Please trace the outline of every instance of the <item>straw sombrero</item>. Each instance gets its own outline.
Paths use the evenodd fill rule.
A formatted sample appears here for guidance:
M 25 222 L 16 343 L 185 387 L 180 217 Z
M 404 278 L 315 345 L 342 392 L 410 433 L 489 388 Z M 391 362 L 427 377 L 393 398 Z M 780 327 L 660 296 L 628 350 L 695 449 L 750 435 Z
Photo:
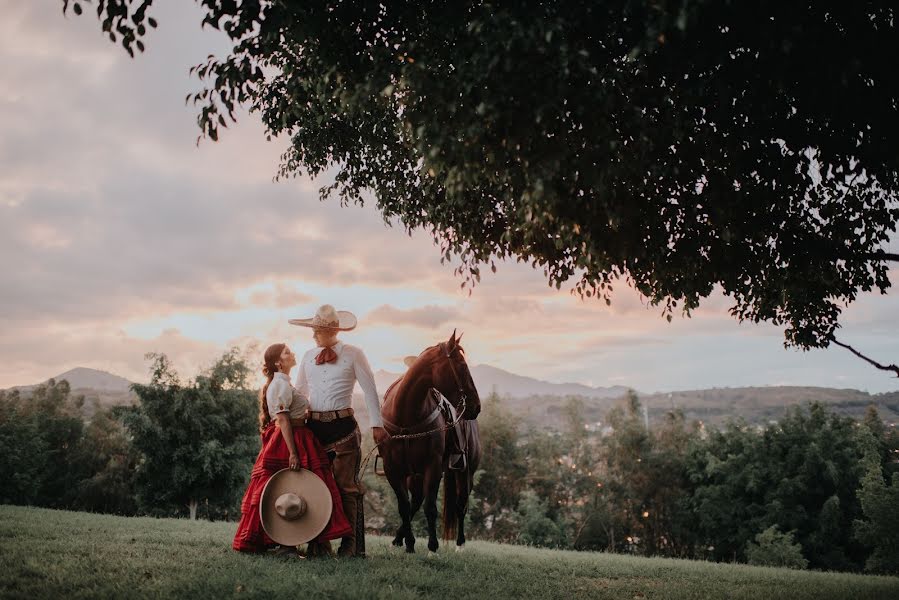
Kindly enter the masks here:
M 263 490 L 260 502 L 260 516 L 264 530 L 273 541 L 284 546 L 294 546 L 311 541 L 319 535 L 327 525 L 331 517 L 333 501 L 327 485 L 312 471 L 302 469 L 295 471 L 283 469 L 274 474 L 267 483 Z
M 349 331 L 354 329 L 357 324 L 357 320 L 354 314 L 348 311 L 338 311 L 331 305 L 326 304 L 319 307 L 315 314 L 312 318 L 300 319 L 290 319 L 289 324 L 308 327 L 332 329 L 343 331 Z

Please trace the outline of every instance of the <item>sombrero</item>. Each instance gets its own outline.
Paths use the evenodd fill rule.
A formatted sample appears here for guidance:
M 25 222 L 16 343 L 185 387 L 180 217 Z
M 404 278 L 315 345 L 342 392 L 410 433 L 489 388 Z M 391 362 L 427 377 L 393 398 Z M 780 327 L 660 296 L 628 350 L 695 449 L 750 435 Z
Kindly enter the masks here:
M 312 318 L 300 319 L 290 319 L 289 324 L 308 327 L 332 329 L 342 331 L 349 331 L 355 328 L 357 324 L 357 320 L 354 314 L 348 311 L 338 311 L 331 305 L 326 304 L 319 307 L 315 314 Z
M 311 541 L 319 535 L 327 525 L 332 513 L 332 497 L 326 484 L 312 471 L 302 469 L 295 471 L 283 469 L 274 474 L 267 483 L 263 490 L 260 502 L 260 515 L 263 528 L 273 541 L 284 546 L 294 546 Z

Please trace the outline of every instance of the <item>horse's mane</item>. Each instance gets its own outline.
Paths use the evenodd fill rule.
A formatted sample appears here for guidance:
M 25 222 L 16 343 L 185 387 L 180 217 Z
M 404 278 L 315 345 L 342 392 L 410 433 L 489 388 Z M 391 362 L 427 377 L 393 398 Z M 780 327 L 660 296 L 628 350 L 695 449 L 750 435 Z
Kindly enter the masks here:
M 390 397 L 391 400 L 396 397 L 395 395 L 391 398 L 390 394 L 396 388 L 409 379 L 410 375 L 417 374 L 420 369 L 426 364 L 419 359 L 428 352 L 433 349 L 438 347 L 440 345 L 433 345 L 426 348 L 418 355 L 418 359 L 409 367 L 407 371 L 392 383 L 388 387 L 384 394 L 384 406 L 386 406 Z

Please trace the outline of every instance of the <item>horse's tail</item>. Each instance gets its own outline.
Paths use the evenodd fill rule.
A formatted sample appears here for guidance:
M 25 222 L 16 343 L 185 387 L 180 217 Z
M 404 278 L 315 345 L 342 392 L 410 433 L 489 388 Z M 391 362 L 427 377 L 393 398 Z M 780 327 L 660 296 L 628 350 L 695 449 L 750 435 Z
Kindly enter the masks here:
M 457 512 L 458 503 L 457 494 L 456 473 L 450 471 L 446 471 L 444 479 L 444 489 L 442 515 L 442 536 L 445 541 L 450 541 L 455 539 L 457 535 L 457 521 L 458 517 Z

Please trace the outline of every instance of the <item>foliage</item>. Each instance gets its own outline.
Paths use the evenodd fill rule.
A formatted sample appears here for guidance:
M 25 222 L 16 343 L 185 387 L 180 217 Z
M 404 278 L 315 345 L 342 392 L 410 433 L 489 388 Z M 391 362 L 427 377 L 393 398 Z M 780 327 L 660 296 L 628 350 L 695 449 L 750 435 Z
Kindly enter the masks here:
M 558 548 L 565 547 L 568 539 L 565 524 L 560 521 L 558 512 L 548 510 L 547 501 L 541 498 L 531 490 L 524 490 L 521 495 L 516 521 L 518 532 L 518 541 L 523 544 L 544 547 Z
M 884 471 L 879 450 L 879 439 L 883 434 L 880 429 L 864 427 L 862 433 L 867 452 L 865 456 L 866 471 L 858 494 L 861 504 L 863 517 L 856 520 L 854 525 L 858 539 L 873 550 L 865 563 L 866 570 L 882 573 L 899 574 L 899 473 L 893 472 L 891 480 L 884 481 Z
M 140 405 L 123 411 L 123 420 L 131 436 L 134 448 L 139 454 L 136 472 L 138 500 L 143 510 L 153 513 L 164 513 L 180 506 L 187 506 L 193 519 L 201 500 L 235 512 L 242 488 L 248 478 L 253 459 L 258 451 L 258 437 L 255 425 L 256 401 L 253 393 L 245 389 L 250 370 L 234 348 L 224 354 L 207 373 L 186 384 L 181 383 L 164 354 L 147 355 L 152 361 L 150 384 L 132 386 L 140 399 Z
M 786 342 L 805 348 L 829 345 L 842 308 L 863 291 L 889 289 L 888 262 L 899 258 L 883 249 L 899 218 L 899 158 L 893 150 L 899 140 L 899 83 L 894 76 L 895 8 L 888 0 L 837 3 L 765 1 L 738 3 L 709 0 L 496 3 L 342 2 L 201 2 L 204 24 L 221 30 L 233 44 L 229 56 L 210 59 L 194 69 L 206 87 L 188 98 L 198 105 L 201 133 L 214 140 L 242 105 L 259 114 L 270 135 L 290 137 L 280 176 L 336 170 L 335 182 L 321 191 L 359 204 L 370 191 L 386 220 L 399 219 L 408 230 L 423 226 L 440 242 L 446 260 L 458 255 L 467 283 L 479 280 L 481 267 L 509 257 L 542 266 L 552 286 L 574 281 L 577 292 L 610 300 L 613 282 L 624 277 L 670 317 L 679 307 L 687 314 L 717 287 L 732 298 L 735 317 L 785 325 Z M 97 0 L 97 13 L 108 36 L 132 53 L 156 24 L 148 14 L 153 0 Z M 80 13 L 80 2 L 62 0 L 63 6 Z
M 482 410 L 478 418 L 479 433 L 482 441 L 482 458 L 469 508 L 469 526 L 466 531 L 473 537 L 483 537 L 500 541 L 514 540 L 518 531 L 515 517 L 520 495 L 527 485 L 527 472 L 524 460 L 524 451 L 520 444 L 520 420 L 511 414 L 498 394 L 492 393 L 481 401 Z
M 802 555 L 802 546 L 795 541 L 791 532 L 782 533 L 775 524 L 755 536 L 755 542 L 747 542 L 746 554 L 748 563 L 752 565 L 769 566 L 804 569 L 808 567 L 808 561 Z
M 85 424 L 81 417 L 83 398 L 71 398 L 69 382 L 51 380 L 39 386 L 26 396 L 18 392 L 0 393 L 0 478 L 4 483 L 0 492 L 0 502 L 133 514 L 134 508 L 129 444 L 120 425 L 107 410 L 96 410 L 91 421 Z

